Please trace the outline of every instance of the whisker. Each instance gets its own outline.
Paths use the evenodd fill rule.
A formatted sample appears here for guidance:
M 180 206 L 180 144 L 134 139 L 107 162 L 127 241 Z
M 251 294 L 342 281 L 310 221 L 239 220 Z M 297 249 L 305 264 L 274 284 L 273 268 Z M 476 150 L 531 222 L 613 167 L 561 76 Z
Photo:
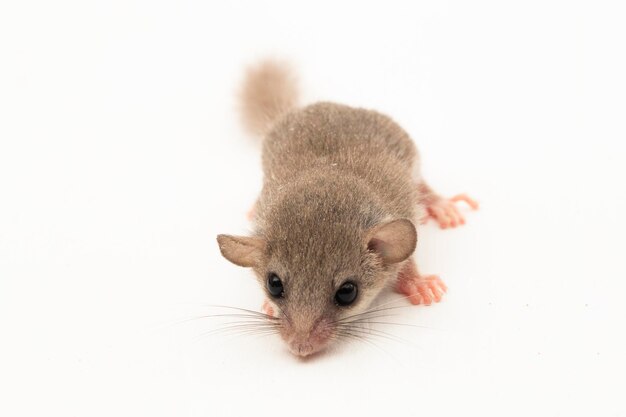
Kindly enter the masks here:
M 418 328 L 424 329 L 435 330 L 441 330 L 439 329 L 426 326 L 412 324 L 406 323 L 388 322 L 386 321 L 371 321 L 367 320 L 367 322 L 364 318 L 364 320 L 357 320 L 349 322 L 347 323 L 353 324 L 351 323 L 364 324 L 382 324 L 387 325 L 402 326 Z
M 269 319 L 280 320 L 280 318 L 271 316 L 262 312 L 246 309 L 231 306 L 217 305 L 212 305 L 204 305 L 207 307 L 232 309 L 242 311 L 249 313 Z M 280 305 L 276 304 L 275 305 L 282 314 L 286 320 L 286 321 L 291 322 L 291 320 L 285 312 Z
M 355 340 L 366 343 L 370 345 L 379 350 L 392 359 L 397 361 L 394 357 L 389 354 L 389 352 L 388 352 L 377 344 L 370 340 L 362 336 L 353 334 L 349 332 L 345 332 L 341 334 L 341 337 L 348 339 Z
M 396 315 L 394 314 L 376 314 L 379 313 L 374 311 L 374 312 L 367 313 L 370 315 L 364 315 L 355 319 L 351 320 L 338 320 L 332 323 L 335 324 L 356 323 L 365 322 L 370 320 L 375 319 L 390 317 L 396 317 Z
M 214 314 L 197 316 L 183 319 L 177 321 L 172 323 L 172 325 L 176 325 L 186 323 L 192 321 L 204 319 L 209 318 L 229 318 L 236 319 L 240 318 L 252 320 L 257 320 L 258 322 L 275 321 L 279 320 L 279 319 L 269 316 L 264 317 L 260 316 L 244 314 L 230 314 L 227 313 L 223 314 Z
M 211 335 L 226 334 L 224 335 L 233 334 L 278 334 L 278 328 L 274 327 L 259 328 L 244 326 L 230 326 L 226 327 L 215 329 L 202 333 L 197 336 L 197 340 Z
M 260 326 L 248 324 L 232 324 L 213 329 L 212 329 L 202 334 L 209 334 L 218 333 L 227 330 L 235 330 L 239 329 L 244 330 L 265 330 L 270 329 L 274 330 L 275 326 L 270 325 Z
M 244 318 L 257 319 L 263 321 L 263 320 L 267 320 L 276 319 L 271 316 L 261 316 L 249 314 L 241 314 L 227 313 L 224 313 L 220 314 L 210 314 L 194 317 L 196 318 L 200 318 L 223 317 L 240 317 Z
M 242 308 L 232 306 L 220 305 L 206 304 L 203 306 L 211 308 L 220 308 L 236 310 L 261 316 L 266 316 L 271 317 L 264 313 L 258 311 Z
M 274 335 L 277 333 L 267 332 L 253 332 L 244 331 L 240 332 L 234 332 L 224 333 L 220 335 L 225 338 L 224 340 L 234 339 L 240 337 L 261 337 Z M 199 335 L 194 341 L 194 343 L 200 343 L 211 335 Z
M 409 345 L 413 345 L 413 343 L 408 340 L 384 331 L 378 329 L 359 327 L 346 327 L 347 330 L 351 332 L 356 332 L 360 334 L 373 336 L 374 337 L 378 337 L 397 342 Z
M 394 307 L 377 308 L 377 307 L 364 311 L 360 313 L 344 317 L 335 321 L 338 322 L 348 320 L 348 319 L 365 315 L 377 312 L 387 311 L 412 307 L 410 306 L 392 306 Z

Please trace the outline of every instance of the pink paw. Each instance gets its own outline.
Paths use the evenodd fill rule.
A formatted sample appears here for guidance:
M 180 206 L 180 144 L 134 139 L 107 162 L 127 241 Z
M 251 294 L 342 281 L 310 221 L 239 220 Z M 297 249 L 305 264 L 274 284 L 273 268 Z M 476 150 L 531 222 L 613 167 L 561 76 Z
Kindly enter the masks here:
M 428 216 L 423 219 L 423 223 L 427 222 L 429 218 L 432 218 L 439 223 L 439 226 L 444 229 L 450 227 L 454 227 L 465 224 L 465 219 L 456 206 L 455 203 L 459 201 L 463 201 L 470 206 L 473 210 L 477 210 L 479 206 L 477 202 L 465 194 L 461 194 L 448 199 L 441 198 L 426 206 Z
M 411 303 L 415 305 L 421 304 L 430 305 L 434 299 L 435 302 L 440 302 L 444 293 L 447 291 L 447 287 L 439 277 L 435 275 L 424 276 L 414 275 L 407 275 L 400 272 L 396 287 L 397 292 L 406 295 Z
M 274 317 L 274 310 L 267 299 L 266 299 L 263 304 L 262 307 L 262 311 L 267 315 L 271 317 Z

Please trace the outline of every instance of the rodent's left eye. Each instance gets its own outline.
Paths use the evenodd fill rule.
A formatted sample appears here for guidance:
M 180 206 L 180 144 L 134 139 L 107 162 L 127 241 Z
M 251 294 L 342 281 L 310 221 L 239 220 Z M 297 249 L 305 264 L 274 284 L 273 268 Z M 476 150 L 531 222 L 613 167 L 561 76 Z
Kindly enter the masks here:
M 268 273 L 267 288 L 269 292 L 273 297 L 278 298 L 282 297 L 284 295 L 284 291 L 283 284 L 281 280 L 276 273 Z
M 339 306 L 347 306 L 351 304 L 356 300 L 358 292 L 358 288 L 356 284 L 350 281 L 349 281 L 342 284 L 340 288 L 337 291 L 335 295 L 335 300 Z

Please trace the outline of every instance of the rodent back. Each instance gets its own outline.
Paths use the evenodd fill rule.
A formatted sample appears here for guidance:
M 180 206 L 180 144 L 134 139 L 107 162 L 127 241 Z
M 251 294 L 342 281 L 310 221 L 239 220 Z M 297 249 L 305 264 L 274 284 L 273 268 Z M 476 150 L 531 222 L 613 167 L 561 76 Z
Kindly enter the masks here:
M 283 185 L 312 170 L 330 170 L 342 175 L 352 175 L 366 182 L 373 193 L 386 202 L 391 215 L 411 217 L 415 213 L 416 191 L 412 179 L 413 165 L 416 161 L 417 152 L 414 144 L 406 132 L 390 118 L 374 111 L 354 108 L 338 104 L 321 102 L 290 112 L 277 122 L 264 140 L 263 149 L 263 164 L 266 189 Z

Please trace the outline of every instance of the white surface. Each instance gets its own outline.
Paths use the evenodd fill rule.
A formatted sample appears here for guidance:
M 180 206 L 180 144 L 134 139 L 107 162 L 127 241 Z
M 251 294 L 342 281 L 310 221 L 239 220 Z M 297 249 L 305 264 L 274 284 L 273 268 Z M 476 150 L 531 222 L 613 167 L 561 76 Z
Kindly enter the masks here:
M 617 2 L 515 1 L 447 1 L 314 4 L 179 1 L 175 2 L 2 2 L 0 13 L 0 416 L 446 415 L 625 416 L 625 301 L 625 100 L 624 15 Z M 390 114 L 412 134 L 422 152 L 426 178 L 445 195 L 467 190 L 482 203 L 482 211 L 470 214 L 463 229 L 443 232 L 432 225 L 422 228 L 419 257 L 423 271 L 440 274 L 451 288 L 441 305 L 400 309 L 392 320 L 426 327 L 378 326 L 410 343 L 372 339 L 378 347 L 356 342 L 305 363 L 290 356 L 278 338 L 196 337 L 219 324 L 209 319 L 175 324 L 178 319 L 211 312 L 204 304 L 221 304 L 258 309 L 262 296 L 250 273 L 221 259 L 214 238 L 219 232 L 246 233 L 245 214 L 260 187 L 259 151 L 239 128 L 234 96 L 244 65 L 270 53 L 293 60 L 300 70 L 307 101 L 326 99 L 375 108 Z

